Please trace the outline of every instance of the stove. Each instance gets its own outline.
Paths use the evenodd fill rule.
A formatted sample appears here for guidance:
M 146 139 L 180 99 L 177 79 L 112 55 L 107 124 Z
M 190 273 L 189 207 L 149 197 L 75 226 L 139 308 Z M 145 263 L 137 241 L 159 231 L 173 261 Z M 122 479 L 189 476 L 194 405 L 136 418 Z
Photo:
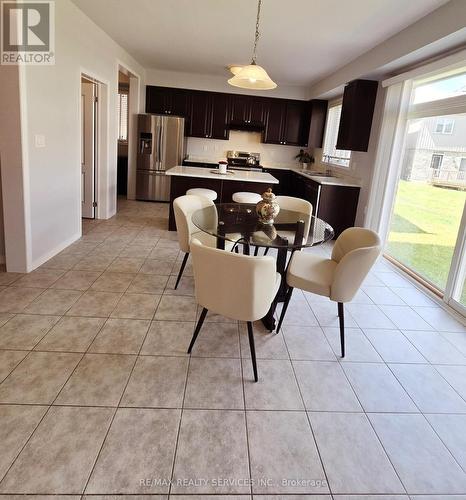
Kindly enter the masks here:
M 256 153 L 240 151 L 227 151 L 227 156 L 228 168 L 232 170 L 262 171 L 262 168 L 260 164 L 260 153 Z

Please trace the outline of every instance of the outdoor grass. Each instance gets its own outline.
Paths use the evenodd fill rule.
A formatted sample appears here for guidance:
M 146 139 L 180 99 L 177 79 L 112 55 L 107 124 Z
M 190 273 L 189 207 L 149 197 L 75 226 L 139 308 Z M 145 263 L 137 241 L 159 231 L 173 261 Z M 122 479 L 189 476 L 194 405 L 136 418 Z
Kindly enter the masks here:
M 423 183 L 411 182 L 400 180 L 396 200 L 387 247 L 387 253 L 431 282 L 442 290 L 445 288 L 466 196 L 464 191 L 436 187 Z M 466 299 L 463 295 L 462 301 Z

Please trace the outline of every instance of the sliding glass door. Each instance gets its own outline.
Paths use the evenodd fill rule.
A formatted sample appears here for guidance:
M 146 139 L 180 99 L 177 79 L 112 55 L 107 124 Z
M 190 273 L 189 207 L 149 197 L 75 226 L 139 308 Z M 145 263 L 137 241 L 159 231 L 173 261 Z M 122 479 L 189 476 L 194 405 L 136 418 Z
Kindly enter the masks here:
M 466 306 L 466 261 L 465 236 L 466 216 L 464 218 L 466 194 L 466 74 L 424 82 L 414 82 L 405 128 L 403 152 L 399 170 L 399 177 L 386 246 L 386 254 L 426 282 L 450 303 L 460 309 Z

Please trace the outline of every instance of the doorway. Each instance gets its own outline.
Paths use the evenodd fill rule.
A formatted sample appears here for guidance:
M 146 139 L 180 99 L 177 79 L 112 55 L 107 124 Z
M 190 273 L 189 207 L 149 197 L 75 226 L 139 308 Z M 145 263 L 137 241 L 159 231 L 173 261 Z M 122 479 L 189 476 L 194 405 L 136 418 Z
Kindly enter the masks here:
M 81 78 L 81 202 L 82 218 L 89 219 L 95 219 L 96 198 L 97 158 L 98 154 L 97 147 L 97 117 L 98 110 L 97 106 L 98 98 L 98 87 L 97 83 L 83 76 Z

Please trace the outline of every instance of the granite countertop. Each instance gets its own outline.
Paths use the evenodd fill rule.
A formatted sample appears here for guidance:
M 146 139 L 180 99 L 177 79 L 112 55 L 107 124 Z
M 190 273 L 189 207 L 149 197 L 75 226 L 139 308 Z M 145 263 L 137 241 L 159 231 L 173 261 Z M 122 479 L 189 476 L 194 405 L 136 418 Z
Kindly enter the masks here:
M 199 178 L 206 178 L 220 180 L 236 181 L 278 184 L 279 180 L 274 177 L 270 174 L 265 172 L 247 171 L 240 171 L 236 170 L 229 174 L 224 174 L 212 173 L 210 168 L 176 166 L 166 171 L 166 175 L 171 176 L 179 176 Z
M 291 166 L 289 165 L 262 165 L 263 168 L 273 170 L 273 169 L 282 170 L 286 170 L 293 171 L 320 184 L 325 185 L 329 185 L 351 187 L 362 187 L 355 179 L 347 177 L 326 176 L 325 174 L 316 175 L 316 172 L 306 169 L 304 169 L 296 165 Z

